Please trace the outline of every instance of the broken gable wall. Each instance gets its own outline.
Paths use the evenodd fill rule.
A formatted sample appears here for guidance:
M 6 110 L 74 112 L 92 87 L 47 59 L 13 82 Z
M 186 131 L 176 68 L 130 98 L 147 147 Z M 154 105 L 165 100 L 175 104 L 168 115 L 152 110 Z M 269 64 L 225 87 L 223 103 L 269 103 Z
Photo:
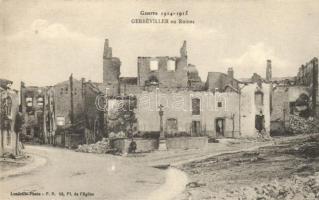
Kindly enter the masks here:
M 173 57 L 175 58 L 169 57 L 138 57 L 138 85 L 141 86 L 145 86 L 147 81 L 153 76 L 157 78 L 159 82 L 159 87 L 177 87 L 186 88 L 188 85 L 188 80 L 186 68 L 187 68 L 187 58 L 183 57 Z M 158 60 L 158 69 L 159 70 L 151 71 L 150 66 L 150 62 L 154 60 Z M 168 70 L 168 64 L 167 64 L 169 60 L 175 60 L 175 64 L 176 66 L 175 71 L 172 71 Z
M 206 84 L 206 88 L 210 91 L 215 91 L 216 87 L 219 91 L 223 91 L 226 85 L 230 85 L 236 89 L 238 89 L 238 83 L 236 79 L 231 78 L 225 74 L 220 72 L 208 72 L 208 74 Z

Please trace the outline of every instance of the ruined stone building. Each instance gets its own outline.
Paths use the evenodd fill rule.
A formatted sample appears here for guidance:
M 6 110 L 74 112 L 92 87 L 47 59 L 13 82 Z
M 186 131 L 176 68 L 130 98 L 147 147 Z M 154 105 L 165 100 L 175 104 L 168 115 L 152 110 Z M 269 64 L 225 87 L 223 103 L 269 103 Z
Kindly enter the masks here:
M 309 97 L 309 94 L 308 87 L 295 85 L 291 86 L 292 85 L 274 85 L 273 88 L 272 102 L 271 125 L 271 132 L 275 134 L 282 134 L 286 132 L 289 128 L 289 121 L 290 115 L 294 114 L 298 114 L 298 110 L 296 110 L 296 106 L 301 106 L 295 103 L 300 99 L 300 97 L 304 96 Z
M 100 140 L 104 137 L 107 137 L 106 125 L 104 108 L 105 104 L 104 98 L 100 98 L 99 102 L 97 100 L 99 96 L 103 96 L 104 95 L 95 84 L 90 81 L 86 82 L 83 81 L 83 92 L 84 100 L 83 98 L 84 112 L 84 117 L 85 121 L 84 128 L 84 139 L 86 144 L 95 143 L 95 142 Z
M 121 62 L 118 57 L 114 57 L 107 38 L 104 45 L 103 62 L 103 82 L 99 83 L 75 79 L 71 75 L 68 80 L 49 87 L 34 87 L 21 85 L 21 108 L 26 120 L 23 133 L 34 138 L 38 137 L 45 143 L 51 143 L 63 146 L 72 147 L 79 144 L 95 142 L 103 137 L 107 137 L 110 132 L 124 131 L 131 134 L 159 136 L 159 133 L 162 129 L 167 137 L 184 136 L 239 137 L 256 137 L 258 131 L 277 133 L 284 133 L 290 127 L 291 116 L 316 117 L 318 108 L 318 59 L 316 58 L 301 66 L 296 77 L 273 77 L 271 60 L 267 60 L 265 68 L 266 74 L 265 79 L 256 73 L 247 79 L 235 79 L 233 68 L 228 68 L 227 72 L 208 72 L 206 81 L 201 80 L 196 66 L 188 63 L 187 44 L 185 40 L 182 45 L 178 56 L 137 57 L 137 77 L 121 77 Z M 129 105 L 129 112 L 123 110 L 123 105 L 130 104 L 130 98 L 134 98 L 134 106 Z M 159 114 L 159 106 L 163 112 L 162 118 Z M 118 106 L 112 109 L 111 104 Z
M 319 85 L 318 78 L 318 58 L 314 58 L 308 62 L 300 67 L 298 73 L 296 77 L 296 84 L 301 86 L 305 86 L 309 89 L 310 101 L 312 112 L 313 117 L 318 117 L 319 108 L 318 99 L 318 83 Z
M 121 62 L 119 58 L 115 57 L 113 57 L 112 53 L 112 49 L 113 48 L 109 47 L 109 42 L 107 38 L 105 41 L 104 47 L 103 62 L 103 85 L 105 85 L 105 88 L 109 88 L 109 95 L 115 95 L 115 96 L 120 94 L 120 70 Z
M 19 96 L 17 91 L 11 89 L 10 86 L 13 82 L 5 79 L 0 79 L 0 130 L 1 134 L 0 141 L 1 144 L 0 153 L 1 156 L 5 156 L 7 154 L 18 155 L 21 153 L 21 149 L 19 145 L 19 139 L 18 132 L 20 132 L 21 120 L 20 122 L 18 111 L 19 113 Z
M 318 61 L 317 57 L 312 59 L 312 60 L 303 65 L 299 68 L 298 73 L 295 77 L 272 78 L 272 101 L 271 124 L 271 132 L 274 134 L 281 134 L 286 133 L 296 128 L 291 121 L 296 121 L 299 117 L 307 119 L 310 117 L 318 118 Z
M 103 110 L 98 110 L 96 103 L 96 97 L 102 93 L 96 85 L 90 81 L 85 81 L 85 79 L 77 80 L 71 75 L 68 80 L 57 84 L 53 86 L 54 90 L 55 108 L 54 112 L 56 117 L 56 123 L 57 129 L 55 138 L 57 145 L 71 147 L 75 147 L 80 144 L 96 142 L 103 137 L 105 137 L 104 132 L 104 115 Z
M 138 106 L 136 113 L 138 121 L 138 129 L 142 132 L 158 132 L 160 129 L 160 120 L 158 112 L 158 106 L 162 104 L 164 113 L 163 118 L 164 126 L 164 130 L 169 137 L 181 135 L 196 136 L 229 137 L 240 137 L 239 124 L 239 94 L 236 92 L 231 92 L 223 93 L 217 92 L 215 93 L 204 91 L 199 92 L 187 91 L 161 92 L 160 89 L 151 93 L 146 91 L 138 95 L 137 94 Z
M 267 81 L 257 85 L 257 81 L 252 81 L 244 83 L 234 78 L 234 72 L 232 68 L 228 69 L 227 73 L 217 72 L 209 72 L 206 80 L 204 83 L 199 76 L 196 66 L 188 63 L 187 44 L 185 40 L 182 46 L 178 57 L 161 56 L 155 57 L 138 57 L 137 66 L 137 77 L 119 77 L 120 73 L 120 62 L 117 58 L 112 60 L 111 51 L 108 40 L 105 40 L 105 47 L 103 67 L 104 83 L 98 85 L 101 91 L 107 91 L 107 94 L 111 96 L 117 93 L 123 96 L 130 95 L 136 96 L 137 102 L 136 114 L 138 131 L 144 133 L 151 133 L 158 134 L 160 130 L 160 118 L 158 112 L 158 106 L 163 105 L 163 127 L 167 136 L 181 135 L 200 136 L 223 137 L 255 136 L 256 131 L 255 126 L 255 119 L 257 115 L 262 115 L 264 120 L 263 128 L 269 133 L 270 127 L 270 100 L 271 86 Z M 271 73 L 271 67 L 266 69 Z
M 257 124 L 266 132 L 270 132 L 271 93 L 271 81 L 261 81 L 261 77 L 255 76 L 248 81 L 235 80 L 233 68 L 229 68 L 226 73 L 218 72 L 209 72 L 205 81 L 201 80 L 196 66 L 188 63 L 187 44 L 184 40 L 178 56 L 137 57 L 137 77 L 120 77 L 121 59 L 112 56 L 112 50 L 106 38 L 104 47 L 103 62 L 103 83 L 75 79 L 71 74 L 69 80 L 44 88 L 45 95 L 38 93 L 41 88 L 25 87 L 21 89 L 21 95 L 23 111 L 28 117 L 25 134 L 33 134 L 42 123 L 42 135 L 53 136 L 53 144 L 70 147 L 74 147 L 79 144 L 95 142 L 103 137 L 107 137 L 110 131 L 120 131 L 133 134 L 158 136 L 162 126 L 167 137 L 183 136 L 240 137 L 255 137 Z M 121 115 L 116 112 L 123 112 L 123 109 L 108 110 L 111 104 L 126 105 L 131 96 L 134 100 L 134 106 L 129 105 L 133 112 L 124 111 Z M 108 109 L 99 109 L 97 105 L 97 98 L 104 96 L 105 101 L 103 105 Z M 268 79 L 272 79 L 271 72 L 271 64 L 268 60 L 267 69 L 269 73 Z M 39 111 L 39 118 L 27 111 L 28 109 Z M 160 104 L 164 112 L 161 120 L 159 114 Z M 38 119 L 37 126 L 32 124 L 32 119 Z M 40 113 L 42 104 L 44 107 L 44 115 Z M 133 119 L 134 123 L 124 123 Z M 120 122 L 124 127 L 118 127 Z
M 21 85 L 21 90 L 20 94 L 21 102 L 21 108 L 25 121 L 24 127 L 22 132 L 26 142 L 27 141 L 39 143 L 46 143 L 60 146 L 73 147 L 77 146 L 79 144 L 95 142 L 97 139 L 102 137 L 104 132 L 103 113 L 102 111 L 97 110 L 95 103 L 96 96 L 102 93 L 91 81 L 86 82 L 85 79 L 77 80 L 71 75 L 68 80 L 58 83 L 53 86 L 42 87 L 30 86 L 26 86 L 23 82 Z
M 27 86 L 21 81 L 20 92 L 20 100 L 21 110 L 24 120 L 24 125 L 22 130 L 22 134 L 23 134 L 21 139 L 25 142 L 30 142 L 49 143 L 52 139 L 54 132 L 54 122 L 55 118 L 53 110 L 54 110 L 53 99 L 54 99 L 52 87 Z

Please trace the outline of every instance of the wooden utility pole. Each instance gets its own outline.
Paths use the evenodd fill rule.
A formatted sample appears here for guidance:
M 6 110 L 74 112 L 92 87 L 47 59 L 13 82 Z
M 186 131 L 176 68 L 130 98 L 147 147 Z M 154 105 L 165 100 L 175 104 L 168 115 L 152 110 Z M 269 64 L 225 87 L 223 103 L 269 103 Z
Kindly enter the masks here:
M 42 130 L 43 134 L 43 143 L 46 144 L 47 135 L 46 128 L 46 114 L 45 109 L 46 111 L 45 107 L 46 109 L 45 104 L 46 99 L 45 96 L 46 92 L 44 89 L 43 96 L 43 109 L 42 107 L 43 111 L 43 126 L 42 124 L 43 132 Z
M 2 92 L 0 87 L 0 122 L 1 138 L 1 149 L 3 153 L 4 149 L 4 140 L 3 129 L 4 119 L 4 115 L 2 107 L 3 107 L 2 102 Z
M 70 85 L 70 106 L 71 110 L 70 117 L 71 124 L 75 123 L 74 122 L 74 107 L 73 92 L 73 75 L 72 73 L 69 79 Z

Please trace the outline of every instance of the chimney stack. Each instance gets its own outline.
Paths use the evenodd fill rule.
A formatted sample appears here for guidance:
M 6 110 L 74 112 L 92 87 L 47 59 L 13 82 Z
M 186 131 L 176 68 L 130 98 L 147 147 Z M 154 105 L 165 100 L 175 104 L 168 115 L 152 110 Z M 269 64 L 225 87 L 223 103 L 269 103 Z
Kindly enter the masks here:
M 113 48 L 109 47 L 109 40 L 107 39 L 105 39 L 104 48 L 104 53 L 103 58 L 112 58 L 112 49 Z
M 271 60 L 268 59 L 267 61 L 266 74 L 266 81 L 271 81 L 272 77 L 272 71 Z
M 233 79 L 234 77 L 234 72 L 232 67 L 228 68 L 228 69 L 227 73 L 229 78 Z
M 187 43 L 185 39 L 183 43 L 183 44 L 180 50 L 180 53 L 181 57 L 187 57 Z

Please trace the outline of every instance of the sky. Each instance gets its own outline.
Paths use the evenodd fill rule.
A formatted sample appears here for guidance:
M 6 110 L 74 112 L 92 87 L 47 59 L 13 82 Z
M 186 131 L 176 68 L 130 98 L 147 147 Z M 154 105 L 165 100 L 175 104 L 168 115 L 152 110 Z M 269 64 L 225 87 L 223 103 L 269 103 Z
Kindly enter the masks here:
M 165 1 L 161 1 L 71 0 L 57 1 L 41 0 L 27 0 L 23 1 L 7 0 L 0 0 L 0 78 L 4 78 L 14 81 L 14 87 L 19 88 L 20 81 L 24 81 L 28 85 L 36 85 L 41 86 L 52 85 L 68 79 L 70 74 L 79 79 L 83 77 L 96 82 L 102 82 L 103 47 L 105 38 L 108 38 L 113 49 L 113 56 L 120 58 L 122 62 L 121 71 L 121 76 L 137 76 L 137 56 L 178 56 L 181 45 L 185 39 L 187 44 L 189 63 L 196 65 L 204 82 L 207 77 L 207 72 L 211 71 L 226 72 L 228 67 L 233 67 L 235 74 L 235 78 L 250 77 L 255 72 L 265 77 L 266 59 L 272 59 L 272 65 L 273 77 L 288 76 L 295 76 L 300 65 L 319 55 L 319 0 L 283 0 L 279 1 L 267 0 L 249 0 L 243 1 L 233 0 Z M 182 12 L 187 10 L 189 15 L 180 18 L 194 20 L 195 24 L 132 24 L 130 19 L 147 17 L 139 15 L 141 11 L 152 12 Z M 159 15 L 154 18 L 164 18 Z

